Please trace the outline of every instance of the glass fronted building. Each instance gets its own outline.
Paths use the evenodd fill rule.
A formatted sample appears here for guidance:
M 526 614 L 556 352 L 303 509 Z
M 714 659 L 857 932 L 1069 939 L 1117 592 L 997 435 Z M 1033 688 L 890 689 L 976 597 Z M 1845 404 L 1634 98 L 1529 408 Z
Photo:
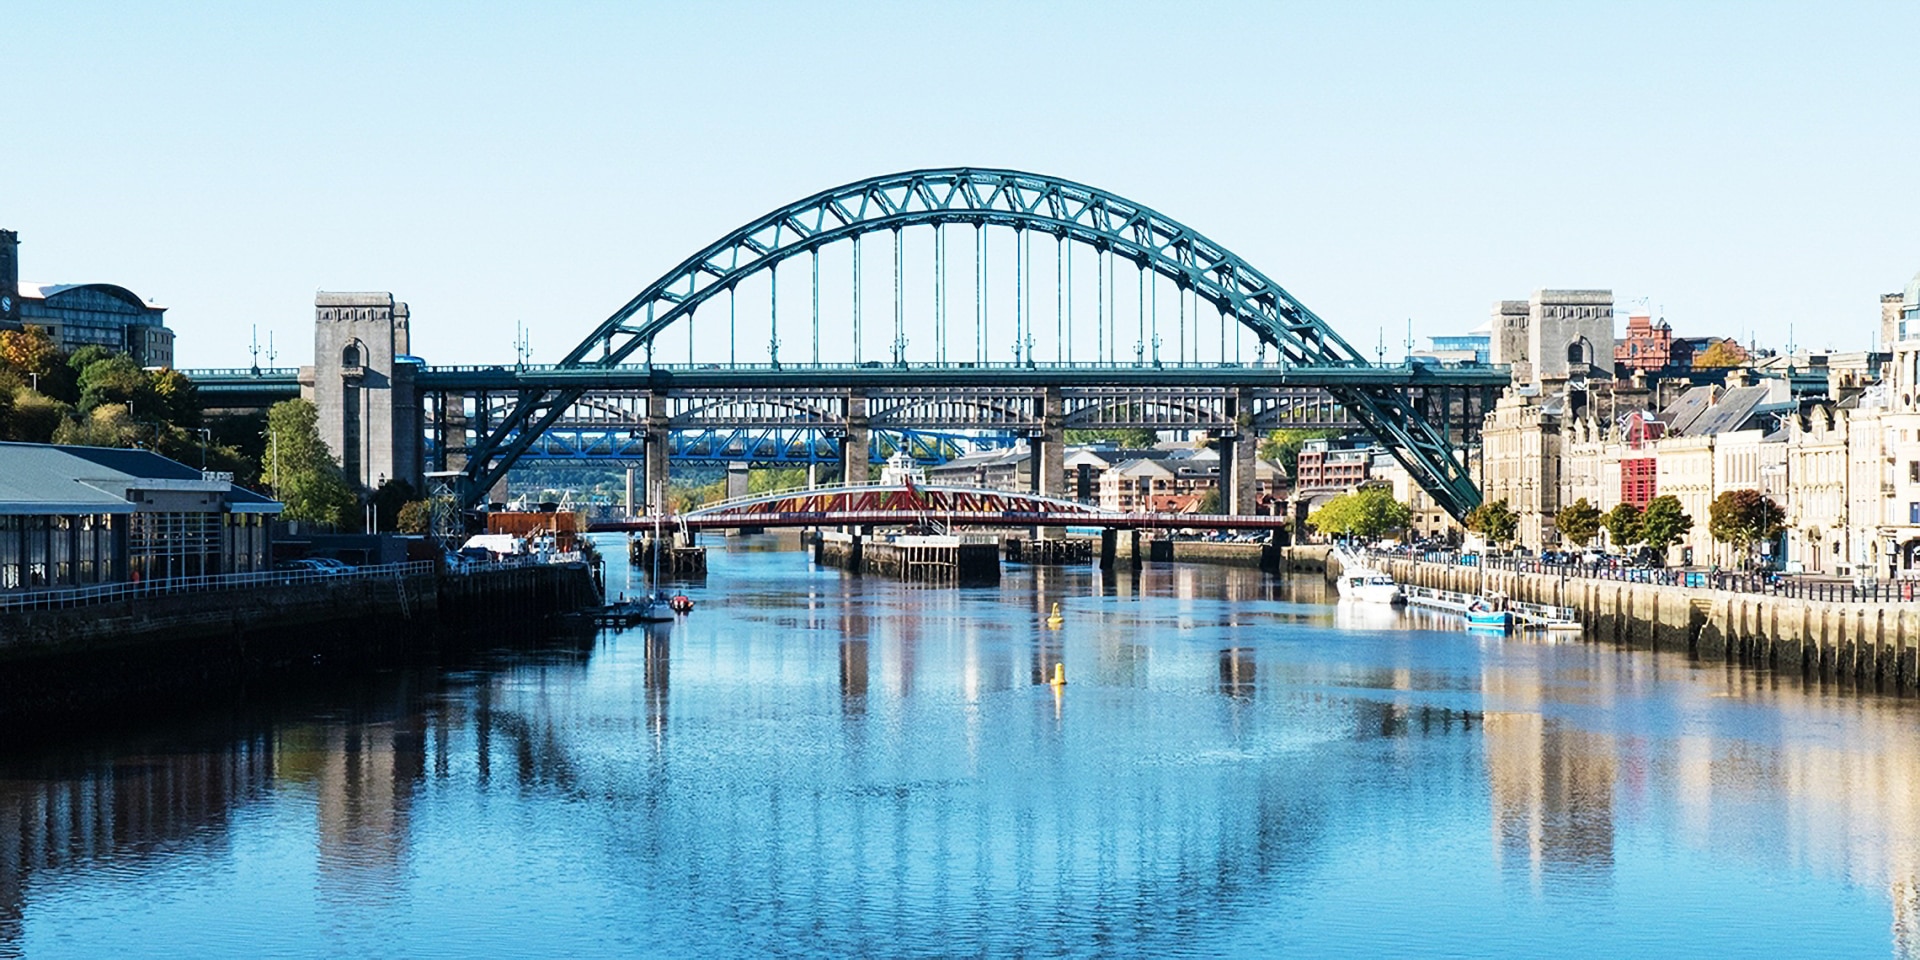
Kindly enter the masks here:
M 271 520 L 281 511 L 280 503 L 233 485 L 228 477 L 205 473 L 148 451 L 0 443 L 0 590 L 20 590 L 119 582 L 136 582 L 271 569 Z

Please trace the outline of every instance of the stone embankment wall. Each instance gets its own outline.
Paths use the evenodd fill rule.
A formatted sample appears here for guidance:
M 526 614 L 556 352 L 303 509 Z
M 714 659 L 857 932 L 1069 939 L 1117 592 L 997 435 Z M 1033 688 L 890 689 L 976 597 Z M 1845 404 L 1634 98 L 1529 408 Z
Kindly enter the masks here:
M 1519 600 L 1574 608 L 1588 639 L 1647 649 L 1685 651 L 1704 661 L 1729 661 L 1902 690 L 1913 690 L 1920 681 L 1920 604 L 1826 602 L 1766 595 L 1489 570 L 1404 560 L 1384 560 L 1380 566 L 1401 583 L 1465 592 L 1500 592 Z
M 601 593 L 589 570 L 579 565 L 491 570 L 456 576 L 425 574 L 376 579 L 321 579 L 210 592 L 154 596 L 61 609 L 0 612 L 0 718 L 80 718 L 182 690 L 220 690 L 262 671 L 345 662 L 393 660 L 434 647 L 438 628 L 513 623 L 599 604 Z

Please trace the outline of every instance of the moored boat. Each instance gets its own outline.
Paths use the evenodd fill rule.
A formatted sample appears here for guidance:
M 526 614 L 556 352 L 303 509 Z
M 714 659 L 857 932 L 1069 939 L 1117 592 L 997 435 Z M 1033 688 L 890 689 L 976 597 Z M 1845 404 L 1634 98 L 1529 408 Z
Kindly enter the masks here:
M 1363 566 L 1353 566 L 1343 570 L 1337 581 L 1338 592 L 1343 600 L 1386 604 L 1390 605 L 1404 603 L 1405 598 L 1399 584 L 1381 570 Z

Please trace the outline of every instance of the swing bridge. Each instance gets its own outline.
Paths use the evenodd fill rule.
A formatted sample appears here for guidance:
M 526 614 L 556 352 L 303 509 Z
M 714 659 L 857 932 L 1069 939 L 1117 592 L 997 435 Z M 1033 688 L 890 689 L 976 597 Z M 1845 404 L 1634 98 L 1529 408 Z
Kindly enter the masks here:
M 622 461 L 645 467 L 637 515 L 661 497 L 673 461 L 834 464 L 844 484 L 866 483 L 870 465 L 900 450 L 927 464 L 978 450 L 1025 445 L 1037 496 L 1063 497 L 1066 430 L 1140 428 L 1202 435 L 1220 450 L 1224 512 L 1253 514 L 1254 454 L 1261 434 L 1280 427 L 1363 429 L 1377 438 L 1441 506 L 1459 517 L 1480 501 L 1462 454 L 1509 375 L 1501 367 L 1374 363 L 1264 273 L 1204 235 L 1148 207 L 1096 188 L 1034 173 L 954 167 L 862 179 L 780 207 L 711 242 L 641 289 L 553 364 L 434 366 L 395 356 L 407 369 L 385 379 L 412 392 L 394 408 L 414 410 L 419 466 L 459 474 L 454 489 L 463 507 L 482 506 L 515 465 L 535 461 Z M 301 389 L 295 370 L 189 371 L 208 407 L 261 406 Z M 320 403 L 322 411 L 363 409 L 351 392 L 374 382 L 353 353 L 347 403 Z

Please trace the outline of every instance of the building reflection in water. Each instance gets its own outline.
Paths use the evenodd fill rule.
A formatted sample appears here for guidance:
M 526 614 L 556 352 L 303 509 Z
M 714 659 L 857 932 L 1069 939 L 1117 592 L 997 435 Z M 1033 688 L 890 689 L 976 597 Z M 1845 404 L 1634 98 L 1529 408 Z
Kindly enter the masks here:
M 671 630 L 664 626 L 644 630 L 643 670 L 647 727 L 657 744 L 664 735 L 668 716 L 670 684 Z
M 1220 650 L 1218 654 L 1219 693 L 1234 698 L 1252 698 L 1256 690 L 1257 676 L 1254 648 L 1248 647 L 1232 647 Z
M 85 862 L 116 863 L 123 867 L 182 853 L 183 847 L 224 844 L 225 828 L 240 807 L 267 794 L 273 780 L 274 748 L 271 739 L 261 734 L 216 747 L 123 756 L 78 774 L 0 779 L 0 956 L 8 955 L 21 938 L 27 890 L 36 872 L 62 870 Z

